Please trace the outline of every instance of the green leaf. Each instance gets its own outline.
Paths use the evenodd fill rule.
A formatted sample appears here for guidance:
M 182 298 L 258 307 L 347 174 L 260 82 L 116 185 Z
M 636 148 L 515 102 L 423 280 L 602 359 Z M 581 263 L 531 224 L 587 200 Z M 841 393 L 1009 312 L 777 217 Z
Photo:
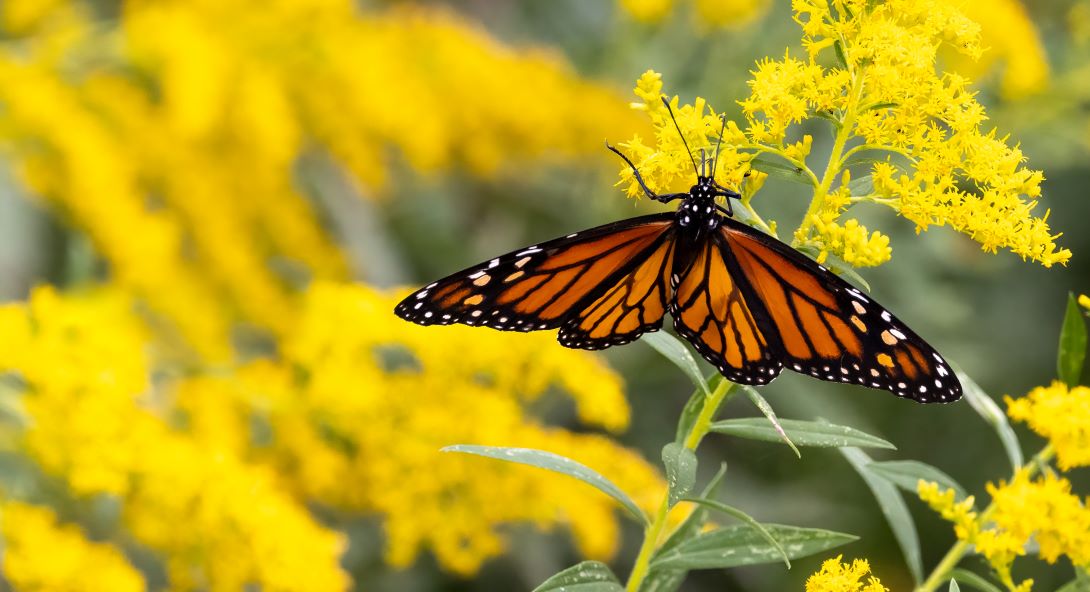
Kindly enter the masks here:
M 839 447 L 850 446 L 895 449 L 894 445 L 885 440 L 850 427 L 821 422 L 781 419 L 780 424 L 792 441 L 801 446 L 824 447 Z M 738 418 L 715 422 L 709 426 L 709 431 L 745 438 L 773 442 L 782 441 L 782 437 L 762 418 Z
M 963 487 L 951 477 L 942 471 L 930 465 L 917 461 L 907 460 L 909 461 L 895 461 L 873 462 L 866 467 L 876 475 L 911 493 L 916 495 L 918 480 L 935 482 L 946 489 L 954 489 L 958 500 L 966 498 L 967 494 Z
M 651 562 L 651 569 L 712 569 L 780 562 L 781 557 L 777 548 L 766 541 L 758 532 L 746 525 L 731 525 L 713 531 L 702 533 L 680 544 L 668 552 L 660 555 Z M 855 536 L 831 531 L 771 524 L 766 524 L 765 528 L 786 552 L 789 558 L 795 559 L 815 554 L 857 540 Z
M 584 561 L 554 575 L 533 590 L 533 592 L 623 592 L 623 587 L 607 565 L 597 561 Z
M 868 195 L 874 192 L 873 178 L 872 174 L 861 177 L 852 179 L 848 184 L 848 188 L 851 196 L 856 196 L 856 197 Z
M 975 412 L 994 428 L 1005 450 L 1013 470 L 1018 470 L 1024 463 L 1024 458 L 1017 437 L 1006 416 L 992 398 L 988 395 L 966 374 L 959 370 L 955 373 L 963 387 L 964 395 L 966 399 Z
M 949 587 L 948 592 L 960 592 L 960 588 L 957 583 L 955 579 L 951 579 L 949 583 Z
M 670 535 L 655 553 L 653 558 L 668 552 L 701 532 L 707 520 L 708 509 L 703 507 L 697 507 L 690 514 Z M 654 569 L 648 573 L 640 588 L 640 592 L 675 592 L 682 584 L 689 570 L 679 569 Z M 701 492 L 701 497 L 706 498 L 714 494 L 726 473 L 727 467 L 726 463 L 721 463 L 721 467 Z
M 453 445 L 440 449 L 444 452 L 456 452 L 481 456 L 541 468 L 573 477 L 598 489 L 618 502 L 634 517 L 642 524 L 648 525 L 647 517 L 631 498 L 609 480 L 590 468 L 571 459 L 548 452 L 534 449 L 470 445 Z
M 892 157 L 900 156 L 897 152 L 878 148 L 869 148 L 854 153 L 847 157 L 842 163 L 842 169 L 847 169 L 860 165 L 891 161 Z
M 677 366 L 688 375 L 696 387 L 703 390 L 705 396 L 710 396 L 707 383 L 697 363 L 690 350 L 677 338 L 663 331 L 656 331 L 644 335 L 641 339 Z
M 724 379 L 717 374 L 709 379 L 704 389 L 697 388 L 690 397 L 683 409 L 679 418 L 676 432 L 675 441 L 682 444 L 691 431 L 693 426 L 702 410 L 707 397 L 706 392 L 715 390 L 718 385 L 718 381 Z
M 834 43 L 834 48 L 837 60 L 841 68 L 848 69 L 848 61 L 844 49 L 843 44 L 837 39 Z
M 696 483 L 697 457 L 693 451 L 676 442 L 671 442 L 664 447 L 661 454 L 666 474 L 669 489 L 668 498 L 669 507 L 673 507 L 678 500 L 688 495 L 692 490 Z
M 765 416 L 779 438 L 791 448 L 799 459 L 801 457 L 801 453 L 784 430 L 771 406 L 752 386 L 741 385 L 744 391 L 751 401 Z
M 715 500 L 699 498 L 687 498 L 685 501 L 696 503 L 716 510 L 734 517 L 744 522 L 761 535 L 767 542 L 775 547 L 780 553 L 787 568 L 791 568 L 790 560 L 783 548 L 780 544 L 763 525 L 741 510 Z
M 813 185 L 812 179 L 800 168 L 778 156 L 766 153 L 761 153 L 750 161 L 750 165 L 753 169 L 800 184 L 809 185 Z
M 960 568 L 955 568 L 949 572 L 949 576 L 953 579 L 965 584 L 973 587 L 983 592 L 1004 592 L 1001 588 L 993 584 L 981 576 L 973 572 Z
M 1059 378 L 1071 388 L 1079 384 L 1085 362 L 1087 346 L 1087 331 L 1084 318 L 1074 294 L 1069 293 L 1065 315 L 1060 334 L 1057 365 Z
M 895 102 L 879 102 L 866 106 L 860 110 L 860 113 L 864 113 L 868 111 L 883 109 L 895 108 L 901 105 Z
M 872 462 L 869 456 L 857 448 L 843 448 L 839 450 L 868 485 L 879 504 L 881 510 L 890 526 L 906 560 L 907 565 L 917 584 L 921 581 L 923 571 L 919 539 L 915 526 L 903 497 L 893 485 L 871 471 L 868 466 Z

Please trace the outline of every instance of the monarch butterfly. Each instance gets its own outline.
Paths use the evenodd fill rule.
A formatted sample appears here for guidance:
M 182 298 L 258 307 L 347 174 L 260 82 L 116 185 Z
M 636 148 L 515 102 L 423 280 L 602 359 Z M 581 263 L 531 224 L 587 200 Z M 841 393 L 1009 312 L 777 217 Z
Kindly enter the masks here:
M 860 384 L 924 403 L 951 402 L 960 398 L 963 388 L 945 360 L 933 348 L 879 304 L 823 266 L 776 239 L 733 219 L 730 199 L 742 196 L 714 181 L 721 135 L 707 175 L 705 157 L 698 168 L 690 150 L 697 181 L 686 193 L 656 194 L 648 188 L 632 161 L 607 143 L 629 166 L 647 198 L 664 203 L 682 200 L 676 211 L 635 217 L 579 232 L 505 254 L 432 283 L 408 296 L 394 308 L 399 317 L 423 325 L 462 323 L 512 331 L 559 329 L 558 342 L 569 348 L 597 350 L 630 342 L 646 332 L 659 330 L 668 310 L 677 332 L 730 381 L 759 386 L 774 380 L 784 367 L 823 380 Z

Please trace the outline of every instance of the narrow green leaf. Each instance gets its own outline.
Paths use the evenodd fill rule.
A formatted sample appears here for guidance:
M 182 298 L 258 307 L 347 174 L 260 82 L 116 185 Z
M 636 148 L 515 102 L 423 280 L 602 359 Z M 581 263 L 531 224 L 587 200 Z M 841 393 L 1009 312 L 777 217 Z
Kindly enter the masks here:
M 892 102 L 879 102 L 866 106 L 860 110 L 861 113 L 869 111 L 876 110 L 894 108 L 898 107 L 900 103 Z
M 958 500 L 966 498 L 967 494 L 964 488 L 951 477 L 942 471 L 930 465 L 917 461 L 907 460 L 909 461 L 895 461 L 873 462 L 868 465 L 868 469 L 876 475 L 905 490 L 915 495 L 917 491 L 917 485 L 919 480 L 935 482 L 945 489 L 954 489 Z
M 664 553 L 675 547 L 682 542 L 698 534 L 706 522 L 708 512 L 706 508 L 699 507 L 694 509 L 687 519 L 680 525 L 674 531 L 655 553 L 659 554 Z M 701 492 L 701 498 L 707 498 L 714 494 L 725 475 L 727 470 L 727 465 L 724 461 L 717 472 Z
M 708 509 L 703 507 L 696 507 L 684 521 L 673 532 L 654 554 L 653 558 L 670 551 L 685 541 L 699 534 L 707 521 Z M 675 592 L 681 586 L 689 570 L 679 569 L 668 569 L 662 568 L 651 570 L 641 585 L 640 592 Z M 727 467 L 726 463 L 721 463 L 720 468 L 702 491 L 701 497 L 706 498 L 714 494 L 726 473 Z
M 872 462 L 869 456 L 857 448 L 841 448 L 840 451 L 868 485 L 879 504 L 881 510 L 890 526 L 906 560 L 907 565 L 917 584 L 921 581 L 923 572 L 919 537 L 910 513 L 904 499 L 894 486 L 871 471 L 868 466 Z
M 766 153 L 762 153 L 751 160 L 750 165 L 753 169 L 793 182 L 806 185 L 813 185 L 812 179 L 800 168 L 786 161 L 781 157 Z
M 820 422 L 781 419 L 780 424 L 792 441 L 800 446 L 823 447 L 837 447 L 852 446 L 891 449 L 895 449 L 894 445 L 885 440 L 850 427 Z M 708 427 L 711 432 L 764 441 L 779 442 L 782 438 L 777 431 L 761 418 L 738 418 L 715 422 Z
M 607 565 L 597 561 L 585 561 L 574 566 L 568 568 L 554 575 L 533 590 L 533 592 L 623 592 L 623 587 Z
M 791 568 L 790 560 L 780 543 L 774 538 L 765 527 L 742 510 L 714 500 L 701 498 L 687 498 L 685 501 L 696 503 L 716 510 L 734 517 L 739 520 L 743 521 L 760 534 L 767 542 L 775 547 L 780 553 L 787 568 Z
M 688 375 L 696 387 L 704 391 L 705 396 L 711 396 L 706 380 L 700 370 L 695 359 L 687 346 L 677 338 L 663 331 L 656 331 L 644 335 L 641 339 L 677 366 Z
M 607 479 L 592 469 L 571 459 L 548 452 L 534 449 L 470 445 L 453 445 L 440 449 L 444 452 L 456 452 L 481 456 L 541 468 L 573 477 L 598 489 L 618 502 L 643 525 L 649 524 L 645 514 L 633 500 L 619 488 Z
M 870 164 L 889 161 L 893 157 L 900 156 L 895 152 L 878 148 L 861 150 L 850 155 L 842 162 L 842 169 L 846 169 L 865 164 Z
M 682 543 L 667 553 L 663 553 L 651 562 L 651 569 L 711 569 L 780 562 L 781 556 L 776 547 L 768 543 L 758 532 L 746 525 L 731 525 L 713 531 L 702 533 Z M 855 536 L 831 531 L 771 524 L 766 524 L 765 528 L 786 552 L 789 558 L 795 559 L 815 554 L 857 540 Z
M 848 61 L 844 49 L 843 44 L 837 39 L 834 43 L 834 48 L 836 57 L 840 67 L 844 69 L 848 69 Z
M 677 501 L 690 493 L 695 485 L 697 468 L 697 457 L 693 451 L 675 442 L 671 442 L 664 447 L 661 454 L 669 487 L 668 498 L 669 507 L 676 505 Z
M 948 592 L 960 592 L 960 588 L 957 583 L 955 579 L 951 579 L 949 583 L 949 587 Z
M 792 449 L 798 458 L 801 458 L 801 453 L 784 430 L 771 406 L 752 386 L 741 385 L 744 391 L 751 401 L 765 416 L 780 439 Z
M 683 409 L 679 418 L 676 432 L 675 441 L 682 444 L 690 432 L 696 420 L 703 409 L 704 404 L 707 397 L 706 392 L 713 392 L 718 387 L 719 381 L 724 380 L 718 373 L 710 377 L 703 389 L 697 388 L 690 397 Z
M 960 568 L 955 568 L 948 573 L 951 578 L 983 592 L 1004 592 L 1001 588 L 993 584 L 981 576 L 973 572 Z
M 868 175 L 852 179 L 848 184 L 848 188 L 851 196 L 861 196 L 870 195 L 874 190 L 873 179 L 872 175 Z
M 1018 470 L 1024 463 L 1024 458 L 1017 437 L 1006 416 L 992 398 L 987 394 L 966 374 L 958 370 L 956 374 L 963 387 L 964 395 L 966 399 L 977 414 L 993 427 L 1003 445 L 1013 469 Z
M 1087 333 L 1086 324 L 1074 294 L 1069 293 L 1065 315 L 1060 334 L 1057 364 L 1059 378 L 1072 388 L 1079 384 L 1085 362 L 1087 346 Z

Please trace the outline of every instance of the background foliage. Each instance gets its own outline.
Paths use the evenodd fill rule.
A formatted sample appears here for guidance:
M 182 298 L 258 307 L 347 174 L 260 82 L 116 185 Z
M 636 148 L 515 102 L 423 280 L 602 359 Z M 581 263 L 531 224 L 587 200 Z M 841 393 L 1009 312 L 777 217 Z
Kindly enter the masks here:
M 626 200 L 616 184 L 618 163 L 601 145 L 654 133 L 644 114 L 630 108 L 632 83 L 649 68 L 663 73 L 684 104 L 699 95 L 737 120 L 758 59 L 806 54 L 786 1 L 349 2 L 345 0 L 217 1 L 8 0 L 0 4 L 0 292 L 9 304 L 0 310 L 3 575 L 18 590 L 137 589 L 478 590 L 528 589 L 585 556 L 631 566 L 637 536 L 606 498 L 562 477 L 437 451 L 453 442 L 548 448 L 599 469 L 647 509 L 658 503 L 664 482 L 656 460 L 691 387 L 684 377 L 642 343 L 593 355 L 561 349 L 548 334 L 514 335 L 461 328 L 419 329 L 391 316 L 399 286 L 430 280 L 515 247 L 658 207 Z M 1008 253 L 992 255 L 945 228 L 915 237 L 915 225 L 875 208 L 860 217 L 896 245 L 891 263 L 864 272 L 873 294 L 995 395 L 1021 395 L 1055 377 L 1055 347 L 1068 291 L 1090 292 L 1085 186 L 1090 182 L 1090 3 L 964 2 L 963 11 L 982 26 L 983 59 L 943 55 L 943 64 L 975 79 L 977 98 L 1045 178 L 1042 189 L 1052 229 L 1075 255 L 1066 267 L 1043 268 Z M 787 448 L 711 436 L 701 453 L 702 479 L 728 457 L 731 503 L 760 519 L 851 532 L 862 537 L 844 553 L 869 558 L 871 570 L 893 591 L 912 588 L 894 540 L 866 486 L 836 452 L 811 449 L 799 461 Z M 762 392 L 784 418 L 824 418 L 880 435 L 899 447 L 896 457 L 926 460 L 986 497 L 983 483 L 1007 472 L 995 435 L 964 405 L 921 407 L 877 393 L 786 375 Z M 772 566 L 695 573 L 683 590 L 799 589 L 823 558 L 796 559 L 792 571 Z M 802 218 L 807 198 L 798 186 L 772 178 L 765 183 L 761 214 L 794 222 Z M 908 500 L 921 528 L 925 565 L 934 564 L 954 536 L 923 502 Z M 1049 591 L 1071 574 L 1030 560 L 1016 569 Z M 814 126 L 814 153 L 827 153 L 831 135 Z M 1085 473 L 1069 475 L 1080 492 L 1090 486 Z

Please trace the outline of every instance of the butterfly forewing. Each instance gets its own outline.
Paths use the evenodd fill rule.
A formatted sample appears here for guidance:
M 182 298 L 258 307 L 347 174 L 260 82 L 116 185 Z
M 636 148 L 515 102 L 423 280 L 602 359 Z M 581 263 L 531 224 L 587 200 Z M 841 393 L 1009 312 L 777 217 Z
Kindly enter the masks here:
M 633 269 L 644 269 L 640 264 L 668 242 L 662 238 L 671 229 L 673 214 L 656 214 L 613 223 L 515 251 L 444 278 L 410 295 L 397 305 L 395 312 L 402 318 L 422 325 L 459 323 L 488 326 L 498 329 L 523 331 L 558 328 L 576 312 L 584 309 Z M 601 347 L 614 344 L 607 339 Z
M 736 263 L 736 268 L 745 281 L 745 290 L 760 303 L 757 313 L 779 348 L 777 354 L 790 369 L 825 380 L 853 383 L 881 389 L 921 402 L 950 402 L 961 397 L 961 386 L 944 359 L 923 340 L 889 312 L 857 289 L 797 251 L 744 225 L 724 219 L 719 240 Z

